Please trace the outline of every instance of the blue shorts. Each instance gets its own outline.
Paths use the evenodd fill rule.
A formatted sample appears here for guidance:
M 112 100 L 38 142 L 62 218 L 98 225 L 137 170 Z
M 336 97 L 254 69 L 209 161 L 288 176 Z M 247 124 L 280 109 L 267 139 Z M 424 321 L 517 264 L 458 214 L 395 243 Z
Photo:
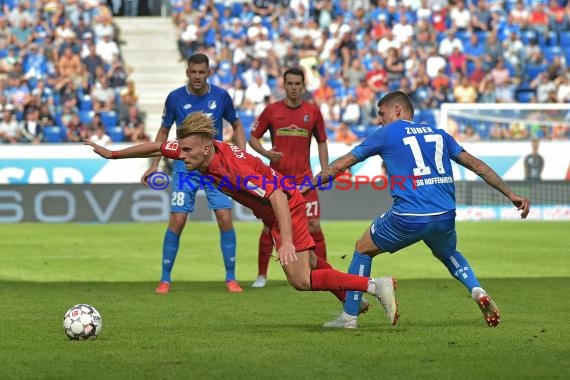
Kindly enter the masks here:
M 395 214 L 390 210 L 385 214 L 376 219 L 372 224 L 370 230 L 370 236 L 377 247 L 386 252 L 392 253 L 422 240 L 429 247 L 434 255 L 439 258 L 444 258 L 455 253 L 457 240 L 455 228 L 455 211 L 453 210 L 440 215 L 424 217 L 408 217 Z
M 196 194 L 200 187 L 200 176 L 197 172 L 192 175 L 186 172 L 181 173 L 176 171 L 172 173 L 172 183 L 171 206 L 170 211 L 173 213 L 191 213 L 194 209 Z M 212 185 L 205 185 L 204 190 L 206 194 L 209 207 L 210 210 L 227 209 L 232 209 L 232 201 L 230 197 L 223 193 Z M 184 181 L 180 186 L 180 175 L 184 175 Z

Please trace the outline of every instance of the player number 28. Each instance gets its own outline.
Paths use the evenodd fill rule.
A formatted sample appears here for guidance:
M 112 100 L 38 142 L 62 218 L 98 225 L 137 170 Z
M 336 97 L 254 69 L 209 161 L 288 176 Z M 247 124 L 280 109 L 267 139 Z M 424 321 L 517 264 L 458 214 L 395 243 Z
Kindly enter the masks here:
M 432 170 L 426 165 L 416 136 L 410 136 L 402 139 L 404 144 L 410 146 L 416 165 L 416 166 L 413 170 L 415 176 L 430 175 Z M 443 157 L 443 137 L 438 134 L 431 134 L 429 135 L 423 135 L 424 140 L 429 143 L 435 143 L 435 155 L 434 159 L 439 174 L 445 174 L 445 170 L 443 166 L 442 155 Z
M 171 203 L 172 206 L 183 206 L 184 204 L 184 197 L 185 193 L 183 192 L 172 192 L 172 196 Z

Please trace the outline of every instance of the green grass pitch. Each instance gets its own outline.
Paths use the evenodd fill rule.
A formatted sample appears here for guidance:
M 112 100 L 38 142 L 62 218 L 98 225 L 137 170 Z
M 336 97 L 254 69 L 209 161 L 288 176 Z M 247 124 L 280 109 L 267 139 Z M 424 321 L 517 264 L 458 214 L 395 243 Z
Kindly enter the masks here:
M 395 327 L 388 326 L 380 307 L 373 301 L 371 311 L 360 318 L 360 328 L 354 331 L 327 331 L 320 324 L 335 317 L 341 308 L 334 297 L 326 292 L 297 292 L 287 285 L 278 264 L 272 261 L 266 289 L 250 289 L 257 270 L 258 223 L 237 223 L 238 249 L 237 276 L 245 290 L 243 294 L 228 294 L 223 284 L 224 275 L 216 225 L 209 223 L 188 223 L 174 271 L 172 292 L 164 297 L 153 294 L 159 277 L 164 224 L 56 225 L 27 224 L 5 225 L 0 228 L 0 379 L 61 379 L 65 378 L 138 379 L 352 379 L 360 378 L 403 379 L 450 378 L 475 379 L 570 378 L 570 222 L 517 222 L 458 223 L 459 247 L 503 312 L 499 328 L 489 329 L 466 291 L 420 243 L 393 255 L 382 255 L 374 259 L 373 276 L 394 275 L 399 281 L 400 323 Z M 346 272 L 355 242 L 367 226 L 368 222 L 324 222 L 324 228 L 331 265 Z M 64 312 L 75 303 L 91 303 L 103 314 L 102 336 L 92 341 L 69 341 L 61 325 Z

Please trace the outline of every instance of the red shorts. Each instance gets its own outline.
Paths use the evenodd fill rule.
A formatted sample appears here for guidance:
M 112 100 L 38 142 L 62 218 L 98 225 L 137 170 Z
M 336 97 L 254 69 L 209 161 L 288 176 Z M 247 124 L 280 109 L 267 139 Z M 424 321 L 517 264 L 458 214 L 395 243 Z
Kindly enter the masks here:
M 316 189 L 310 189 L 307 193 L 303 194 L 306 202 L 306 215 L 308 219 L 316 219 L 320 218 L 320 205 L 319 200 L 318 193 Z
M 307 218 L 305 204 L 300 204 L 291 210 L 292 231 L 293 237 L 293 243 L 295 246 L 297 252 L 301 252 L 314 249 L 315 245 L 314 241 L 309 231 Z M 281 245 L 281 237 L 279 227 L 277 221 L 275 220 L 270 227 L 270 231 L 275 244 L 276 249 L 279 249 Z

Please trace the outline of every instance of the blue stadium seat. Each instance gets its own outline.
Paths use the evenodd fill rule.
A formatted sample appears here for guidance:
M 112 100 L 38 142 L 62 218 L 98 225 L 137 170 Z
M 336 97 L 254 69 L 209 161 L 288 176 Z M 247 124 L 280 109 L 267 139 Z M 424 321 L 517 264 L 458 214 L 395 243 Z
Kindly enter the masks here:
M 338 89 L 342 87 L 343 84 L 342 81 L 334 78 L 332 78 L 327 81 L 327 84 L 332 88 L 334 92 L 337 92 Z
M 526 65 L 524 72 L 525 76 L 527 76 L 526 80 L 531 81 L 537 77 L 539 73 L 540 73 L 544 72 L 547 68 L 547 66 L 545 65 Z
M 425 109 L 421 111 L 421 121 L 422 121 L 431 125 L 436 126 L 437 126 L 437 123 L 435 119 L 434 110 L 432 109 Z
M 488 138 L 491 126 L 491 123 L 489 122 L 481 122 L 476 126 L 476 130 L 480 137 L 484 139 Z
M 92 105 L 93 107 L 92 101 L 90 95 L 86 94 L 80 98 L 80 110 L 83 111 L 90 111 L 93 109 Z
M 113 142 L 120 142 L 124 141 L 124 137 L 123 128 L 115 125 L 115 126 L 106 127 L 106 132 L 109 136 Z
M 101 119 L 102 124 L 106 127 L 113 127 L 118 125 L 118 116 L 116 112 L 114 111 L 110 111 L 108 112 L 102 112 L 100 113 Z
M 467 75 L 470 76 L 473 72 L 475 69 L 475 62 L 471 61 L 473 60 L 468 60 L 467 63 Z
M 248 131 L 250 132 L 252 127 L 255 120 L 255 116 L 254 116 L 253 112 L 243 111 L 245 110 L 241 110 L 239 111 L 238 112 L 238 117 L 241 121 L 245 131 L 246 131 L 246 135 L 249 135 Z
M 356 125 L 354 126 L 350 126 L 351 131 L 360 139 L 362 139 L 366 138 L 369 134 L 370 133 L 370 129 L 368 126 L 362 125 Z
M 44 128 L 44 136 L 43 140 L 44 142 L 53 143 L 59 143 L 64 141 L 65 139 L 64 129 L 57 126 L 49 126 Z
M 562 55 L 562 51 L 560 47 L 558 46 L 546 46 L 542 47 L 542 53 L 549 63 L 553 63 L 554 57 L 561 57 Z
M 470 33 L 466 31 L 459 31 L 457 32 L 456 33 L 456 37 L 461 40 L 461 42 L 465 45 L 470 39 Z
M 94 115 L 94 112 L 90 110 L 79 110 L 78 113 L 80 120 L 82 123 L 87 124 L 91 123 L 92 120 Z
M 232 16 L 235 17 L 241 17 L 243 12 L 243 4 L 242 2 L 234 1 L 232 5 Z
M 515 92 L 515 98 L 517 102 L 524 103 L 530 103 L 535 95 L 535 90 L 533 89 L 517 89 Z
M 570 31 L 564 31 L 566 32 L 561 32 L 559 37 L 560 41 L 560 44 L 562 48 L 570 48 Z
M 516 77 L 517 75 L 517 70 L 515 66 L 510 62 L 509 61 L 505 61 L 505 66 L 508 70 L 511 77 Z
M 486 31 L 476 31 L 478 32 L 474 32 L 478 35 L 479 39 L 480 42 L 484 42 L 486 41 L 488 36 L 488 32 Z
M 63 128 L 62 115 L 62 113 L 61 112 L 57 112 L 54 116 L 54 120 L 57 126 Z
M 525 45 L 529 45 L 531 39 L 535 39 L 536 41 L 536 33 L 533 31 L 524 31 L 526 32 L 522 32 L 520 36 L 521 40 L 521 42 Z

